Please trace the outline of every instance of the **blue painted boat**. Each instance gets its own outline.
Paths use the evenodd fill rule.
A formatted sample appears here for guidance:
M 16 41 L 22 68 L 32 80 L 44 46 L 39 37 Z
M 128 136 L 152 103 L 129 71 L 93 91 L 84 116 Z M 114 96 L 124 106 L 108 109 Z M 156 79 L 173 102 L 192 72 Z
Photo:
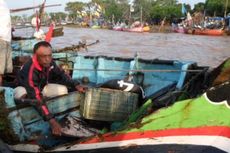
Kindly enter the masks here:
M 149 99 L 153 101 L 157 101 L 170 93 L 183 91 L 187 82 L 200 75 L 203 75 L 207 69 L 203 67 L 198 67 L 195 62 L 178 61 L 168 60 L 161 60 L 157 59 L 149 60 L 139 59 L 138 57 L 132 58 L 122 58 L 99 56 L 95 57 L 87 56 L 81 56 L 74 54 L 57 53 L 53 56 L 59 63 L 66 62 L 66 56 L 68 56 L 68 62 L 72 64 L 72 77 L 81 81 L 83 78 L 87 77 L 89 81 L 88 86 L 93 87 L 113 79 L 124 79 L 128 74 L 132 74 L 134 82 L 143 88 L 146 96 L 145 101 Z M 14 151 L 29 152 L 47 151 L 51 152 L 74 151 L 91 151 L 87 149 L 87 143 L 81 148 L 83 142 L 88 139 L 74 138 L 62 138 L 53 137 L 50 132 L 50 128 L 48 123 L 44 121 L 34 108 L 25 104 L 17 104 L 13 97 L 13 88 L 7 87 L 0 87 L 0 101 L 1 105 L 0 114 L 0 127 L 1 137 Z M 76 92 L 72 92 L 66 95 L 47 100 L 48 108 L 55 116 L 59 121 L 64 120 L 66 116 L 70 116 L 79 118 L 81 116 L 79 112 L 79 106 L 85 96 Z M 168 98 L 166 103 L 163 105 L 168 105 L 174 102 L 179 97 L 174 95 L 174 97 Z M 110 130 L 117 130 L 122 126 L 121 122 L 117 122 L 112 125 Z M 137 112 L 142 111 L 146 104 L 146 102 L 141 108 L 137 109 Z M 72 143 L 68 148 L 62 146 L 70 142 Z M 96 138 L 101 135 L 93 136 L 91 138 Z M 104 153 L 107 147 L 104 145 Z M 101 133 L 105 133 L 101 128 Z M 76 146 L 73 148 L 70 146 Z

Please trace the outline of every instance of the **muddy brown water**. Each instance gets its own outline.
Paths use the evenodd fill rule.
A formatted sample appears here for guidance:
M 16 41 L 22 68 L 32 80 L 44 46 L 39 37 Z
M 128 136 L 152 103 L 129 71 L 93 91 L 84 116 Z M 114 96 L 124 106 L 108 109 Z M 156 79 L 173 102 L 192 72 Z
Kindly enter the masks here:
M 135 33 L 114 31 L 110 30 L 96 29 L 78 28 L 74 28 L 64 27 L 64 36 L 60 37 L 53 38 L 51 42 L 54 48 L 62 48 L 64 47 L 78 44 L 79 41 L 86 40 L 88 44 L 96 41 L 97 40 L 101 41 L 98 44 L 88 47 L 88 53 L 84 49 L 79 52 L 80 55 L 90 55 L 94 56 L 99 55 L 103 55 L 121 57 L 134 57 L 137 52 L 140 57 L 146 59 L 152 59 L 156 58 L 160 59 L 181 60 L 196 61 L 199 65 L 204 66 L 208 66 L 215 67 L 221 63 L 224 60 L 230 56 L 230 36 L 205 36 L 191 35 L 175 33 Z M 31 35 L 31 30 L 24 30 L 23 34 L 28 36 Z

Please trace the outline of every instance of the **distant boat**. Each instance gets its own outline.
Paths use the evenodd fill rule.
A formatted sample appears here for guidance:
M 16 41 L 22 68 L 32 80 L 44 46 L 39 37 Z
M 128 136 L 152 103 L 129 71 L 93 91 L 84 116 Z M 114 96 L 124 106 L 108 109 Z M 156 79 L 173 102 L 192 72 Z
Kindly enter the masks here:
M 113 27 L 113 30 L 118 31 L 123 31 L 123 28 L 120 26 L 117 25 Z
M 52 38 L 53 37 L 63 36 L 64 35 L 63 26 L 55 26 L 53 30 Z
M 225 34 L 223 33 L 225 33 L 223 29 L 202 29 L 196 28 L 194 29 L 190 29 L 188 30 L 188 34 L 200 35 L 204 35 L 217 36 L 221 36 Z
M 143 32 L 150 32 L 150 26 L 144 26 L 143 28 Z
M 178 33 L 184 33 L 182 34 L 187 33 L 187 29 L 181 26 L 174 26 L 173 28 L 172 26 L 172 31 Z
M 118 24 L 113 27 L 113 30 L 118 31 L 133 32 L 141 33 L 144 32 L 149 32 L 150 30 L 150 28 L 147 24 L 146 26 L 140 25 L 142 24 L 138 21 L 137 21 L 133 23 L 130 27 L 128 26 L 124 23 Z
M 93 29 L 101 29 L 101 26 L 97 25 L 94 25 L 90 27 Z
M 149 32 L 150 31 L 150 27 L 148 26 L 142 27 L 144 26 L 138 26 L 140 27 L 127 28 L 123 28 L 123 31 L 132 32 L 142 33 L 143 32 Z
M 143 27 L 141 26 L 139 27 L 127 28 L 123 29 L 123 31 L 132 32 L 136 32 L 140 33 L 144 32 Z

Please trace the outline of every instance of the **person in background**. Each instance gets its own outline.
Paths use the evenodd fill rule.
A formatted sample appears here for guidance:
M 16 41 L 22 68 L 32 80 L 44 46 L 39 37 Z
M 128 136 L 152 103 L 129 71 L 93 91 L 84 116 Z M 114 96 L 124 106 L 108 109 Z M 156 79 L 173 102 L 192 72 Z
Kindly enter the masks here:
M 0 86 L 2 86 L 3 80 L 3 75 L 6 73 L 11 73 L 13 68 L 12 67 L 12 61 L 11 44 L 11 20 L 9 8 L 8 9 L 7 5 L 4 0 L 0 0 Z
M 44 118 L 47 121 L 49 121 L 52 131 L 53 135 L 61 135 L 61 127 L 57 121 L 56 121 L 46 105 L 43 101 L 45 97 L 54 97 L 69 93 L 67 87 L 73 88 L 80 92 L 84 93 L 87 88 L 83 86 L 81 86 L 79 82 L 74 81 L 55 63 L 52 59 L 52 49 L 51 44 L 45 41 L 41 41 L 34 45 L 33 49 L 34 53 L 33 57 L 29 61 L 24 64 L 18 74 L 17 78 L 19 87 L 15 88 L 14 95 L 15 99 L 21 99 L 26 97 L 30 99 L 36 99 L 33 104 L 38 111 Z

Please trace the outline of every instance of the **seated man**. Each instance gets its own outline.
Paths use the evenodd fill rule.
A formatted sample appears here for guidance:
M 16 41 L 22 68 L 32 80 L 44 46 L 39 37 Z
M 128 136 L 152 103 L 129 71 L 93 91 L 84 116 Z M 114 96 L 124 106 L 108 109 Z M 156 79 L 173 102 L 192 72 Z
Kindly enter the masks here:
M 52 133 L 56 135 L 61 135 L 61 127 L 49 111 L 45 103 L 41 102 L 44 97 L 56 96 L 68 93 L 67 92 L 67 87 L 74 88 L 80 92 L 85 92 L 86 88 L 80 85 L 79 86 L 79 82 L 74 82 L 70 77 L 66 75 L 64 71 L 60 69 L 52 59 L 52 47 L 48 42 L 42 41 L 34 45 L 34 50 L 33 48 L 34 53 L 33 57 L 29 61 L 24 64 L 18 74 L 18 79 L 19 87 L 16 88 L 14 94 L 16 99 L 22 98 L 25 94 L 30 99 L 37 99 L 38 103 L 34 104 L 37 107 L 35 107 L 45 119 L 49 121 L 52 129 Z

